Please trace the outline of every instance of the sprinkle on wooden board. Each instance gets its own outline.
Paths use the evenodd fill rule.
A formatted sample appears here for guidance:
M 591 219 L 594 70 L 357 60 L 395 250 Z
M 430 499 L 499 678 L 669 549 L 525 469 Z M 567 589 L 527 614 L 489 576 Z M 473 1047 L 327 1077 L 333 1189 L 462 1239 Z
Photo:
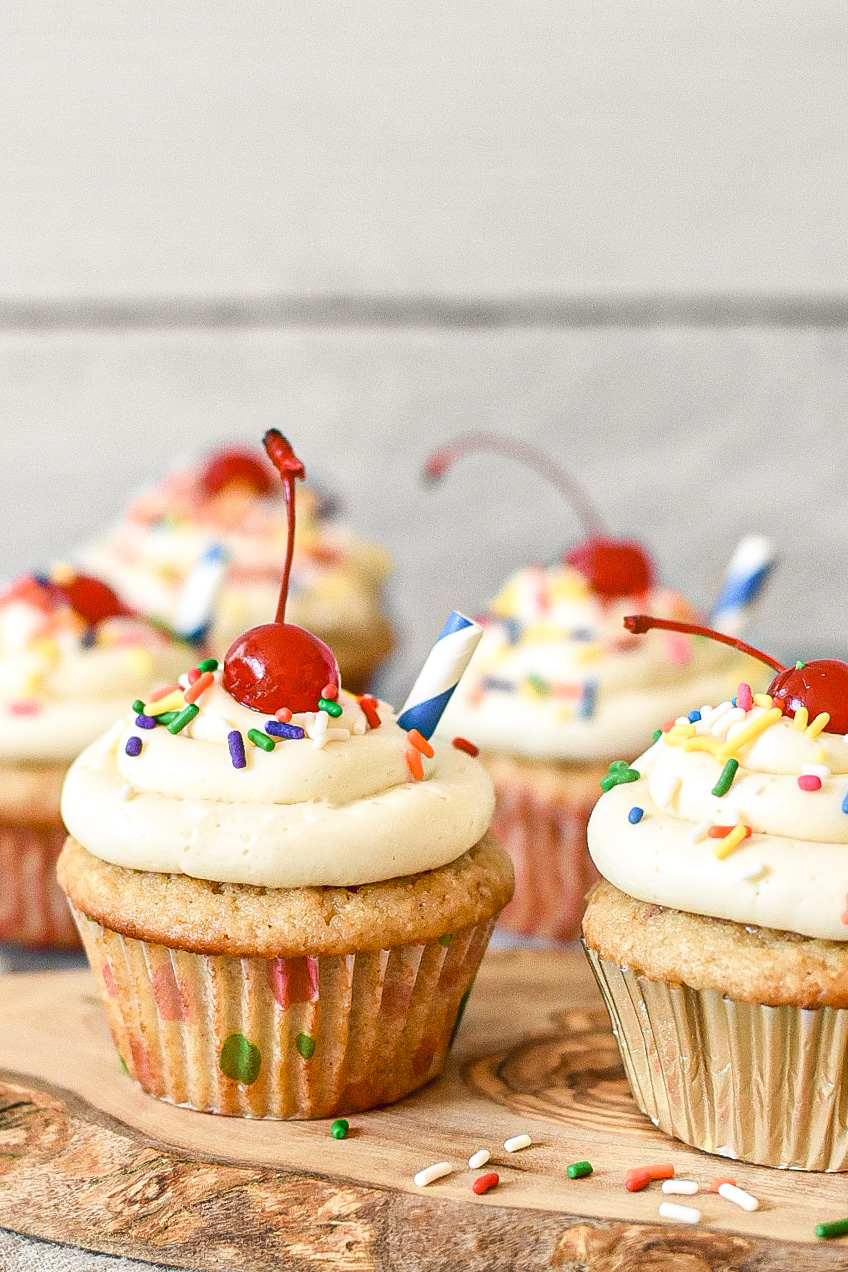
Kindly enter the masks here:
M 718 1193 L 720 1187 L 724 1184 L 730 1184 L 736 1187 L 736 1179 L 729 1177 L 719 1177 L 711 1182 L 709 1187 L 711 1192 Z
M 848 1234 L 848 1217 L 840 1220 L 827 1222 L 816 1225 L 815 1230 L 815 1236 L 819 1239 L 825 1240 L 837 1238 Z
M 702 1216 L 698 1209 L 669 1202 L 662 1202 L 658 1208 L 658 1213 L 660 1217 L 694 1225 L 700 1222 Z
M 689 1195 L 688 1196 L 697 1194 L 699 1190 L 699 1186 L 697 1182 L 693 1180 L 671 1178 L 662 1181 L 661 1189 L 664 1194 Z
M 477 1195 L 482 1195 L 496 1187 L 499 1182 L 499 1175 L 493 1171 L 485 1174 L 474 1180 L 471 1186 L 473 1192 Z
M 529 1134 L 525 1133 L 521 1133 L 505 1140 L 503 1146 L 506 1152 L 512 1153 L 531 1146 L 532 1140 Z
M 478 1169 L 487 1163 L 490 1159 L 490 1151 L 485 1149 L 480 1149 L 469 1157 L 468 1162 L 469 1169 Z
M 729 1182 L 724 1182 L 719 1185 L 717 1191 L 719 1195 L 735 1204 L 745 1211 L 752 1212 L 758 1210 L 760 1204 L 758 1199 L 746 1191 Z
M 413 1178 L 413 1182 L 420 1187 L 424 1187 L 438 1179 L 444 1177 L 453 1172 L 453 1168 L 449 1162 L 443 1161 L 444 1162 L 435 1163 L 417 1172 Z

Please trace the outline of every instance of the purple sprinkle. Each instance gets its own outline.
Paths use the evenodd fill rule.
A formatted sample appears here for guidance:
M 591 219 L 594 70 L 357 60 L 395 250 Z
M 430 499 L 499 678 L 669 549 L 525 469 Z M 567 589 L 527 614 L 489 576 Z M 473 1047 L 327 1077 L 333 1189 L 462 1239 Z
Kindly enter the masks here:
M 246 767 L 246 760 L 243 736 L 239 730 L 231 730 L 228 735 L 228 744 L 233 767 L 238 769 Z
M 265 730 L 268 734 L 288 739 L 302 739 L 305 735 L 304 728 L 277 721 L 276 719 L 271 719 L 266 721 Z
M 145 729 L 151 729 L 156 727 L 156 722 L 155 718 L 142 714 L 137 715 L 135 720 L 136 726 Z
M 142 739 L 135 735 L 131 735 L 126 742 L 125 750 L 127 755 L 134 757 L 138 756 L 142 750 Z

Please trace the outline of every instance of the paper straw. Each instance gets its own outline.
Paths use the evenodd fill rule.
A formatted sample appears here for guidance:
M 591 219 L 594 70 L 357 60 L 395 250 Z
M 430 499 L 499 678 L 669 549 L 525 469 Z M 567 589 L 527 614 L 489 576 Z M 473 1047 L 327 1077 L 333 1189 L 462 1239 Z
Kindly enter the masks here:
M 444 625 L 418 676 L 398 718 L 399 725 L 406 730 L 415 728 L 428 740 L 433 734 L 452 694 L 482 635 L 483 629 L 481 625 L 453 610 Z
M 229 559 L 227 551 L 222 544 L 216 542 L 209 545 L 194 564 L 178 597 L 172 629 L 176 635 L 189 642 L 201 640 L 211 624 L 217 599 L 227 568 Z
M 763 535 L 747 535 L 739 542 L 728 565 L 725 577 L 711 616 L 710 625 L 717 630 L 729 635 L 738 635 L 746 624 L 750 611 L 775 563 L 775 554 L 772 542 Z

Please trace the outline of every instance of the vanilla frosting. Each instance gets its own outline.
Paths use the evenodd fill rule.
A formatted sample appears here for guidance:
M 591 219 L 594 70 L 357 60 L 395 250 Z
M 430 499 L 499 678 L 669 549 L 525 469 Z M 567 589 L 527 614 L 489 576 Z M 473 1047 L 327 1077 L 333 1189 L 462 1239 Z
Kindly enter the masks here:
M 178 674 L 186 658 L 186 647 L 178 645 L 143 620 L 129 617 L 111 617 L 89 627 L 70 606 L 48 598 L 45 588 L 34 578 L 24 577 L 0 595 L 0 762 L 64 762 L 72 759 L 116 718 L 136 690 L 147 692 Z
M 419 754 L 422 776 L 416 777 L 409 761 L 410 740 L 387 704 L 376 702 L 380 725 L 372 728 L 356 697 L 340 690 L 338 717 L 323 710 L 294 715 L 289 723 L 305 730 L 304 738 L 279 739 L 271 752 L 250 741 L 249 730 L 265 731 L 269 716 L 240 704 L 223 689 L 218 670 L 198 701 L 198 714 L 176 735 L 161 727 L 142 729 L 131 711 L 79 757 L 66 778 L 61 811 L 70 833 L 97 857 L 124 867 L 267 887 L 355 886 L 437 868 L 461 856 L 483 836 L 491 818 L 494 798 L 491 781 L 479 763 L 448 744 L 436 743 L 434 757 Z M 247 766 L 234 767 L 229 735 L 240 733 Z M 127 754 L 127 741 L 140 738 L 140 754 Z
M 838 941 L 848 938 L 848 738 L 818 731 L 818 725 L 780 715 L 767 695 L 757 695 L 757 704 L 746 710 L 727 702 L 679 718 L 632 766 L 639 779 L 620 782 L 602 795 L 589 821 L 589 851 L 600 872 L 620 890 L 645 902 L 738 922 Z M 739 761 L 731 784 L 724 795 L 712 794 L 729 760 Z M 726 828 L 738 825 L 750 832 L 727 851 Z
M 740 653 L 703 638 L 656 630 L 638 638 L 625 631 L 623 617 L 637 612 L 697 623 L 700 617 L 679 593 L 658 587 L 644 595 L 607 600 L 594 592 L 582 573 L 567 564 L 548 565 L 531 565 L 514 574 L 494 601 L 483 638 L 442 719 L 439 731 L 443 736 L 463 735 L 484 749 L 536 759 L 588 761 L 642 750 L 655 723 L 675 715 L 694 700 L 715 702 L 733 691 L 741 678 L 763 683 L 763 667 Z
M 193 567 L 212 545 L 223 545 L 229 562 L 224 585 L 218 598 L 210 640 L 214 647 L 226 649 L 238 634 L 274 614 L 287 548 L 286 505 L 281 495 L 264 495 L 237 482 L 217 492 L 208 492 L 203 483 L 203 464 L 171 471 L 158 485 L 131 500 L 121 520 L 106 535 L 76 550 L 75 561 L 112 584 L 135 608 L 173 624 L 182 588 Z M 315 491 L 298 489 L 296 538 L 287 609 L 288 621 L 329 637 L 339 629 L 368 632 L 381 614 L 381 587 L 391 565 L 386 552 L 378 546 L 356 538 L 348 529 L 325 520 Z

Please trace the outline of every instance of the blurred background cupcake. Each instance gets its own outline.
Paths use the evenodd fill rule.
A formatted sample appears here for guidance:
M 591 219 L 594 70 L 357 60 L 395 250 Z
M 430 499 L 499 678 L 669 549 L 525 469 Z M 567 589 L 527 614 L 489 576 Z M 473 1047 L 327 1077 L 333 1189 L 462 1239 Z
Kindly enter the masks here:
M 158 484 L 131 499 L 121 517 L 106 534 L 79 548 L 73 556 L 81 565 L 111 582 L 138 610 L 183 630 L 193 622 L 192 572 L 202 589 L 204 575 L 211 574 L 214 599 L 211 622 L 203 637 L 211 651 L 223 655 L 237 634 L 265 620 L 273 610 L 286 553 L 286 515 L 278 484 L 262 452 L 250 447 L 221 447 L 199 462 L 173 469 Z M 360 538 L 331 518 L 332 506 L 313 489 L 299 496 L 298 530 L 291 580 L 290 620 L 319 634 L 336 652 L 347 688 L 359 693 L 369 687 L 375 671 L 394 646 L 394 632 L 384 610 L 383 589 L 392 564 L 384 548 Z
M 4 882 L 0 898 L 0 941 L 31 946 L 76 946 L 77 935 L 64 898 L 55 881 L 55 862 L 66 834 L 58 811 L 61 785 L 70 762 L 126 710 L 127 695 L 148 694 L 179 673 L 190 650 L 128 609 L 109 587 L 66 566 L 56 566 L 49 575 L 24 575 L 0 592 L 0 868 Z
M 647 745 L 655 728 L 693 703 L 716 703 L 731 693 L 742 678 L 763 683 L 762 665 L 725 646 L 672 632 L 655 632 L 641 640 L 624 629 L 624 616 L 647 610 L 662 617 L 698 622 L 699 614 L 681 593 L 657 583 L 651 556 L 636 542 L 611 539 L 601 528 L 599 518 L 576 484 L 540 453 L 507 439 L 473 436 L 436 452 L 427 469 L 436 478 L 461 454 L 471 450 L 495 450 L 527 463 L 555 482 L 576 506 L 587 528 L 587 537 L 553 564 L 532 563 L 510 577 L 484 617 L 485 634 L 465 676 L 447 708 L 439 729 L 447 736 L 458 734 L 474 744 L 493 778 L 497 796 L 493 831 L 511 854 L 516 872 L 516 894 L 500 919 L 503 926 L 518 934 L 562 940 L 577 937 L 587 889 L 597 876 L 586 849 L 586 824 L 611 761 L 631 758 Z M 737 631 L 769 572 L 773 556 L 767 540 L 753 536 L 739 545 L 715 608 L 718 623 Z

